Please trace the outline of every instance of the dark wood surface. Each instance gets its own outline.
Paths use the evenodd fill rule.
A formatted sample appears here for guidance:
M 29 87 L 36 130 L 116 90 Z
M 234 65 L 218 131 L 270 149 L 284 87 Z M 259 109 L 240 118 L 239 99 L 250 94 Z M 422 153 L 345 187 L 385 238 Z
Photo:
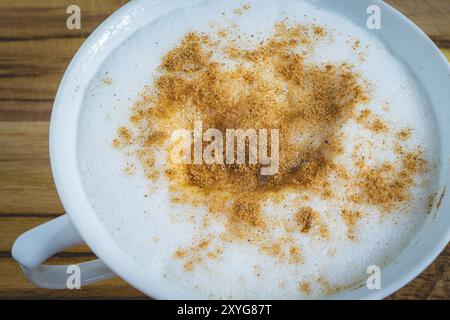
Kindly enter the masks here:
M 81 290 L 46 290 L 37 288 L 25 279 L 17 265 L 11 257 L 10 249 L 15 239 L 22 233 L 62 214 L 63 210 L 54 186 L 51 174 L 48 151 L 48 127 L 53 100 L 59 83 L 65 69 L 78 48 L 97 25 L 127 1 L 121 0 L 112 1 L 102 0 L 24 0 L 16 1 L 0 0 L 0 298 L 37 298 L 42 299 L 65 298 L 145 298 L 142 294 L 118 278 L 85 287 Z M 417 23 L 443 50 L 448 57 L 450 52 L 450 0 L 388 0 L 391 4 Z M 390 299 L 450 299 L 450 245 L 431 266 L 412 282 L 391 296 Z M 56 264 L 66 264 L 95 258 L 86 246 L 79 246 L 57 255 L 50 261 Z M 66 25 L 66 9 L 71 3 L 81 7 L 82 20 L 81 30 L 67 30 Z

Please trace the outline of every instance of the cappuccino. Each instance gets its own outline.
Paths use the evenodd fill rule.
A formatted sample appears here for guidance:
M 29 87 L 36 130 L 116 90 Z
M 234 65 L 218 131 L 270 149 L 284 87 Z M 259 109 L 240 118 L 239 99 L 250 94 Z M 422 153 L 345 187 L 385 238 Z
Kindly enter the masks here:
M 371 30 L 359 27 L 351 21 L 310 1 L 284 0 L 247 1 L 242 6 L 232 1 L 216 0 L 177 11 L 144 27 L 133 35 L 106 60 L 89 86 L 79 119 L 77 152 L 80 175 L 91 205 L 106 229 L 123 249 L 151 273 L 157 273 L 197 294 L 210 298 L 271 299 L 322 298 L 365 283 L 369 266 L 384 267 L 393 261 L 413 238 L 438 200 L 435 195 L 439 147 L 434 115 L 426 93 L 409 68 Z M 273 160 L 278 149 L 276 171 L 269 175 L 262 174 L 268 163 L 249 162 L 251 152 L 238 163 L 179 163 L 170 159 L 175 146 L 169 137 L 177 130 L 194 131 L 196 121 L 203 121 L 202 135 L 209 127 L 224 132 L 228 130 L 279 130 L 278 142 L 266 137 L 267 155 Z M 226 142 L 215 138 L 218 147 L 210 155 L 226 158 Z M 250 140 L 243 138 L 242 149 L 250 150 Z

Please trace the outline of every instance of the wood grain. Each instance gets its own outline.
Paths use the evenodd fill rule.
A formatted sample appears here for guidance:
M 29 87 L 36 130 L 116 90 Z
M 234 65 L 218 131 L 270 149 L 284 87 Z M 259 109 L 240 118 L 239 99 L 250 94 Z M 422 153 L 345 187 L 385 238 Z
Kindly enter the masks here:
M 49 290 L 37 288 L 24 277 L 18 265 L 13 259 L 6 257 L 0 257 L 0 297 L 10 299 L 81 299 L 146 299 L 144 295 L 119 278 L 115 278 L 101 282 L 88 286 L 83 287 L 79 290 Z M 93 259 L 94 257 L 85 254 L 71 257 L 60 257 L 54 258 L 48 263 L 57 264 L 71 264 Z
M 8 256 L 14 242 L 18 235 L 37 226 L 57 217 L 58 215 L 37 216 L 29 215 L 23 215 L 19 217 L 14 215 L 9 216 L 1 216 L 0 233 L 0 256 Z M 66 250 L 65 253 L 90 253 L 89 248 L 85 245 L 81 245 Z
M 450 28 L 449 24 L 450 16 L 450 1 L 444 0 L 389 0 L 385 1 L 397 9 L 417 24 L 426 34 L 431 37 L 439 47 L 450 47 Z
M 71 59 L 88 35 L 107 17 L 126 2 L 125 0 L 23 0 L 19 1 L 0 1 L 0 298 L 38 298 L 112 298 L 144 298 L 142 294 L 119 279 L 110 280 L 78 290 L 46 290 L 37 288 L 24 278 L 17 265 L 11 257 L 10 249 L 17 236 L 29 229 L 60 215 L 64 212 L 55 189 L 51 174 L 48 151 L 48 127 L 53 100 L 63 73 Z M 450 59 L 450 0 L 389 0 L 388 2 L 414 21 L 442 48 L 445 55 Z M 450 299 L 450 245 L 431 266 L 412 282 L 394 294 L 388 299 Z M 77 246 L 57 255 L 49 261 L 58 265 L 96 258 L 86 246 Z M 82 30 L 68 30 L 65 26 L 67 16 L 66 9 L 71 4 L 77 4 L 82 10 Z
M 47 118 L 47 121 L 4 121 L 0 122 L 0 210 L 0 214 L 37 214 L 62 213 L 64 212 L 55 189 L 51 173 L 48 150 L 48 131 L 49 123 Z

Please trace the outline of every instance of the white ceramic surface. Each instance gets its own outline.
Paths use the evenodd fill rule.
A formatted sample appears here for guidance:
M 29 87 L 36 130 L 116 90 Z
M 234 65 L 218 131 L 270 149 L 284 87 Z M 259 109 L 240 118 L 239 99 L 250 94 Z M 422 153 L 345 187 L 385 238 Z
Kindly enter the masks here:
M 115 49 L 135 32 L 146 25 L 178 8 L 198 4 L 206 0 L 135 0 L 124 6 L 101 24 L 85 42 L 71 62 L 61 82 L 53 108 L 50 130 L 50 152 L 53 175 L 60 198 L 68 214 L 36 228 L 18 238 L 13 248 L 13 256 L 20 264 L 26 276 L 37 285 L 46 288 L 65 288 L 66 275 L 64 266 L 58 267 L 41 265 L 48 257 L 68 247 L 85 242 L 101 260 L 80 264 L 83 285 L 107 278 L 116 274 L 151 297 L 165 299 L 193 299 L 202 298 L 157 275 L 145 270 L 123 252 L 101 225 L 84 192 L 77 169 L 76 151 L 77 121 L 85 91 L 101 64 Z M 377 4 L 381 7 L 382 30 L 375 30 L 396 55 L 404 59 L 427 91 L 438 121 L 441 144 L 441 161 L 439 189 L 443 191 L 449 177 L 450 125 L 450 67 L 442 53 L 422 31 L 403 15 L 382 1 L 366 0 L 316 0 L 315 3 L 345 15 L 357 24 L 364 27 L 367 19 L 366 10 L 369 5 Z M 382 289 L 370 290 L 364 286 L 343 292 L 332 297 L 336 299 L 381 299 L 391 294 L 419 275 L 439 254 L 450 241 L 450 200 L 446 193 L 438 211 L 431 214 L 418 234 L 398 258 L 382 271 Z

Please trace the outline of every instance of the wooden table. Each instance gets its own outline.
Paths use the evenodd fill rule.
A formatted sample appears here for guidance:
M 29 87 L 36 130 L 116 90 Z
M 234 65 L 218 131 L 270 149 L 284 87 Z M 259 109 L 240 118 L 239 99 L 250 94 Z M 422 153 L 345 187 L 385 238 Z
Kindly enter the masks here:
M 24 278 L 18 266 L 11 257 L 10 249 L 16 237 L 25 231 L 56 217 L 64 212 L 55 189 L 50 168 L 48 150 L 48 127 L 53 100 L 59 83 L 65 69 L 73 56 L 85 39 L 99 23 L 126 2 L 125 0 L 27 0 L 11 1 L 1 0 L 0 5 L 0 298 L 145 298 L 142 294 L 118 278 L 85 287 L 81 290 L 69 290 L 55 291 L 36 288 Z M 395 6 L 422 27 L 450 58 L 450 0 L 388 0 Z M 390 297 L 394 299 L 450 299 L 450 245 L 436 261 L 411 283 Z M 58 254 L 50 260 L 54 263 L 65 264 L 91 259 L 95 257 L 84 245 Z M 82 20 L 81 30 L 67 30 L 66 25 L 66 9 L 71 3 L 81 7 Z

